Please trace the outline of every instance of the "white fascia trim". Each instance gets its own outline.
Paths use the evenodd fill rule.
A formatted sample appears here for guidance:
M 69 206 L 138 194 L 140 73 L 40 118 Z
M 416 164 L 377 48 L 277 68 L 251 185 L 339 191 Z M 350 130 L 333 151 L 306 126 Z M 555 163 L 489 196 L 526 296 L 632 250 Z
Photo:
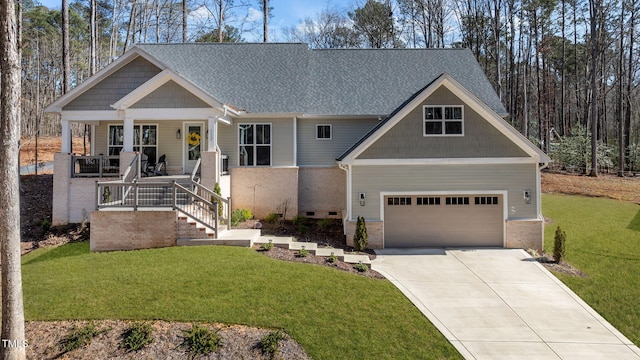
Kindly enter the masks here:
M 343 162 L 351 163 L 390 129 L 407 116 L 412 111 L 419 106 L 431 95 L 438 89 L 443 86 L 460 98 L 465 105 L 471 108 L 511 140 L 539 163 L 545 163 L 549 161 L 549 157 L 540 150 L 511 126 L 503 120 L 501 116 L 491 109 L 474 95 L 460 84 L 448 74 L 444 74 L 435 81 L 401 109 L 372 135 L 361 144 L 344 159 Z
M 124 114 L 115 110 L 103 110 L 97 111 L 93 110 L 91 111 L 83 110 L 81 111 L 61 111 L 61 120 L 65 121 L 76 122 L 85 122 L 104 121 L 102 120 L 111 121 L 120 121 L 124 120 Z
M 169 69 L 166 69 L 161 72 L 122 98 L 112 105 L 112 108 L 119 110 L 127 109 L 169 81 L 173 81 L 197 97 L 211 107 L 222 108 L 223 104 L 209 95 L 201 89 Z
M 59 98 L 44 109 L 44 113 L 56 113 L 60 114 L 62 112 L 62 108 L 86 91 L 96 84 L 123 67 L 138 56 L 142 56 L 146 60 L 161 69 L 166 69 L 165 65 L 157 61 L 156 59 L 134 47 L 121 56 L 116 60 L 99 71 L 91 77 L 71 90 L 66 94 Z
M 218 110 L 211 108 L 178 108 L 156 109 L 131 109 L 131 108 L 124 111 L 123 112 L 137 120 L 201 120 L 210 118 L 220 114 Z
M 350 162 L 351 165 L 479 165 L 502 164 L 537 164 L 537 160 L 526 157 L 508 157 L 502 158 L 496 157 L 498 158 L 425 158 L 403 159 L 356 159 Z

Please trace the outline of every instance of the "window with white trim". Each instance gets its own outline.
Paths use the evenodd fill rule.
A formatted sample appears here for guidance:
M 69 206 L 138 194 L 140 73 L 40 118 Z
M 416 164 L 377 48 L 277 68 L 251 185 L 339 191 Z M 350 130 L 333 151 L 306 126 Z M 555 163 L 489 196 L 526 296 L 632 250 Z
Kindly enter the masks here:
M 157 147 L 158 129 L 157 125 L 134 125 L 134 146 L 133 150 L 137 152 L 141 152 L 147 155 L 149 163 L 155 163 L 157 156 Z M 124 125 L 109 125 L 108 144 L 108 155 L 119 155 L 122 150 L 124 142 Z
M 271 147 L 272 143 L 271 136 L 271 124 L 238 124 L 239 134 L 239 166 L 271 166 Z
M 317 124 L 316 127 L 316 140 L 331 140 L 332 138 L 332 125 L 330 124 Z
M 424 114 L 423 115 L 424 120 L 423 133 L 424 136 L 462 136 L 464 133 L 464 125 L 463 106 L 424 106 L 423 109 Z

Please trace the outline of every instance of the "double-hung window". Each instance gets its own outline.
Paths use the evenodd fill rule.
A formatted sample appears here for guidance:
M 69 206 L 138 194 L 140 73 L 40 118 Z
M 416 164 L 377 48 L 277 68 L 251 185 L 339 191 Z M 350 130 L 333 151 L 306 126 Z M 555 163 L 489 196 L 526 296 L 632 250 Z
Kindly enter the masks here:
M 155 163 L 157 156 L 157 125 L 134 125 L 134 151 L 140 151 L 148 156 L 148 161 L 151 163 Z M 124 142 L 124 129 L 123 125 L 109 125 L 108 152 L 109 155 L 119 155 L 122 150 Z
M 463 106 L 424 106 L 424 136 L 462 136 L 464 133 Z
M 271 147 L 272 143 L 271 138 L 271 124 L 239 124 L 239 166 L 271 166 Z

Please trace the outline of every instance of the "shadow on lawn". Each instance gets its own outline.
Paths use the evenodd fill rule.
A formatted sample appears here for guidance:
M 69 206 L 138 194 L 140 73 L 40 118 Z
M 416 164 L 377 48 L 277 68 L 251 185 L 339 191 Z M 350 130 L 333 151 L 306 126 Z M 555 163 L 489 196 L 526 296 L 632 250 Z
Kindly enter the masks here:
M 627 228 L 631 230 L 638 231 L 640 231 L 640 210 L 639 210 L 635 217 L 634 217 L 630 223 Z
M 54 260 L 71 257 L 89 254 L 89 241 L 78 242 L 70 243 L 64 246 L 58 246 L 48 251 L 37 254 L 32 258 L 24 262 L 23 261 L 23 265 L 27 265 L 36 263 L 41 262 Z

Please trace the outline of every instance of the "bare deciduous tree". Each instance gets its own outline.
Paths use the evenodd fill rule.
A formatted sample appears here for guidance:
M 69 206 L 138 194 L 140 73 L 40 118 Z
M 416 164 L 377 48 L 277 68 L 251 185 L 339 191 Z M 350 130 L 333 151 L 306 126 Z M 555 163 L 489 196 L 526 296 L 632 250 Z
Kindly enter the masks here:
M 2 327 L 1 336 L 3 343 L 0 352 L 2 359 L 26 359 L 23 299 L 21 274 L 19 172 L 20 108 L 21 87 L 20 82 L 20 63 L 18 45 L 18 28 L 13 0 L 0 0 L 0 85 L 0 135 L 2 143 L 0 147 L 0 206 L 3 210 L 3 214 L 0 218 L 0 252 L 2 283 Z

